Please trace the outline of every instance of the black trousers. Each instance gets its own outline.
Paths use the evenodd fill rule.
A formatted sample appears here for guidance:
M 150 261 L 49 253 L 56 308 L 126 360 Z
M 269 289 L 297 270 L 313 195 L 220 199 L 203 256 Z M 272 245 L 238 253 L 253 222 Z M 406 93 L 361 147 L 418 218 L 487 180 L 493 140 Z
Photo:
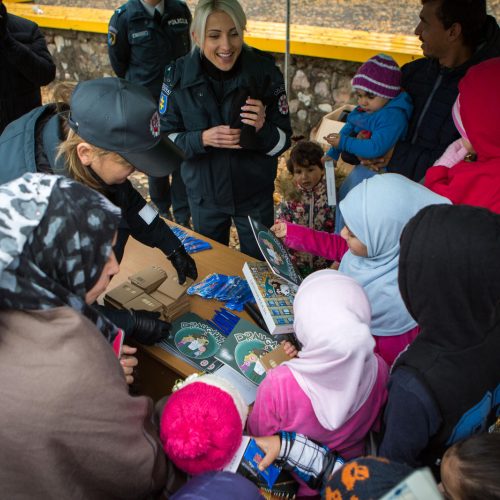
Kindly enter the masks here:
M 274 222 L 274 208 L 272 196 L 267 199 L 261 199 L 248 209 L 239 211 L 233 214 L 226 213 L 216 208 L 212 208 L 204 207 L 202 203 L 189 199 L 194 230 L 199 233 L 211 238 L 224 245 L 228 245 L 230 232 L 231 222 L 235 224 L 238 234 L 241 252 L 258 259 L 263 260 L 262 255 L 254 238 L 252 230 L 248 221 L 249 215 L 267 227 L 271 227 Z
M 171 174 L 171 181 L 170 176 L 162 177 L 154 177 L 148 176 L 149 186 L 149 191 L 151 200 L 156 206 L 161 215 L 167 215 L 171 206 L 172 206 L 173 215 L 176 222 L 184 225 L 189 222 L 190 214 L 189 204 L 185 186 L 180 173 L 180 168 Z

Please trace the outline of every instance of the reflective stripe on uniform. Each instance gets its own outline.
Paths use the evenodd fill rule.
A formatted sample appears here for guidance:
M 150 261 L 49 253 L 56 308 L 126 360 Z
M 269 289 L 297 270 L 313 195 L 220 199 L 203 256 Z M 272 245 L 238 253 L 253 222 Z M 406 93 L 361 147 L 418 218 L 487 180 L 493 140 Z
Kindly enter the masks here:
M 275 147 L 268 152 L 267 153 L 268 156 L 272 156 L 276 155 L 279 151 L 283 149 L 286 143 L 286 134 L 278 127 L 276 127 L 278 131 L 279 135 L 279 139 Z

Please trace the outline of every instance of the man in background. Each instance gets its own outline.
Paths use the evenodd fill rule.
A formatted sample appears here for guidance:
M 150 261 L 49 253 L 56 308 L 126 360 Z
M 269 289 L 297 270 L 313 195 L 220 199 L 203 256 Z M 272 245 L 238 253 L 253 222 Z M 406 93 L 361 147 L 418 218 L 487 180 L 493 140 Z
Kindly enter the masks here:
M 37 24 L 31 21 L 8 13 L 5 4 L 0 0 L 0 134 L 9 123 L 42 104 L 40 87 L 48 84 L 55 78 L 56 67 L 48 50 L 46 42 Z
M 495 18 L 486 14 L 486 0 L 422 0 L 422 9 L 420 13 L 420 21 L 414 32 L 421 41 L 424 58 L 408 63 L 402 67 L 402 87 L 409 93 L 414 105 L 414 111 L 410 120 L 408 132 L 405 139 L 398 142 L 391 153 L 384 158 L 373 160 L 365 160 L 363 164 L 377 167 L 387 164 L 388 171 L 399 173 L 419 182 L 425 175 L 426 170 L 440 157 L 449 144 L 460 137 L 453 123 L 451 110 L 458 93 L 458 83 L 470 67 L 492 57 L 500 56 L 500 30 Z

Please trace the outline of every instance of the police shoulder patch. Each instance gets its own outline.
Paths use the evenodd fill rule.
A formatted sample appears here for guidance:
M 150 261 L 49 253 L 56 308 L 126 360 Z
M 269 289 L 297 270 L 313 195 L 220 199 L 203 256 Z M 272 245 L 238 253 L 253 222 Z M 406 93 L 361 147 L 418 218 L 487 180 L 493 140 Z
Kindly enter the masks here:
M 278 101 L 278 108 L 279 112 L 283 115 L 287 115 L 289 111 L 289 107 L 287 98 L 286 93 L 282 93 L 279 98 Z
M 162 89 L 159 100 L 159 113 L 162 115 L 166 114 L 168 101 L 168 96 Z
M 118 32 L 117 29 L 112 26 L 109 26 L 108 32 L 107 39 L 108 46 L 114 46 L 116 43 L 116 36 Z
M 159 113 L 155 111 L 152 116 L 150 122 L 150 131 L 153 137 L 156 138 L 160 136 L 160 118 L 158 114 Z

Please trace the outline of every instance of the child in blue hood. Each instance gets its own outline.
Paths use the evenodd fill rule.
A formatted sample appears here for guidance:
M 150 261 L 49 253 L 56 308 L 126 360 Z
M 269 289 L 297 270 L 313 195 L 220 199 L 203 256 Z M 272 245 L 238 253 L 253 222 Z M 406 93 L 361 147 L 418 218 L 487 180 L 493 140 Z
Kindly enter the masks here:
M 391 150 L 395 143 L 406 135 L 409 120 L 413 110 L 413 105 L 408 94 L 401 89 L 401 70 L 393 58 L 384 54 L 378 54 L 362 64 L 352 81 L 352 86 L 356 94 L 358 105 L 348 116 L 346 125 L 342 128 L 339 134 L 331 134 L 324 139 L 332 146 L 327 153 L 327 157 L 337 160 L 341 155 L 343 160 L 355 166 L 344 181 L 339 191 L 339 200 L 343 199 L 350 190 L 364 179 L 375 175 L 373 171 L 359 164 L 361 159 L 367 159 L 383 157 Z M 344 225 L 341 215 L 336 222 L 336 233 L 340 231 Z

